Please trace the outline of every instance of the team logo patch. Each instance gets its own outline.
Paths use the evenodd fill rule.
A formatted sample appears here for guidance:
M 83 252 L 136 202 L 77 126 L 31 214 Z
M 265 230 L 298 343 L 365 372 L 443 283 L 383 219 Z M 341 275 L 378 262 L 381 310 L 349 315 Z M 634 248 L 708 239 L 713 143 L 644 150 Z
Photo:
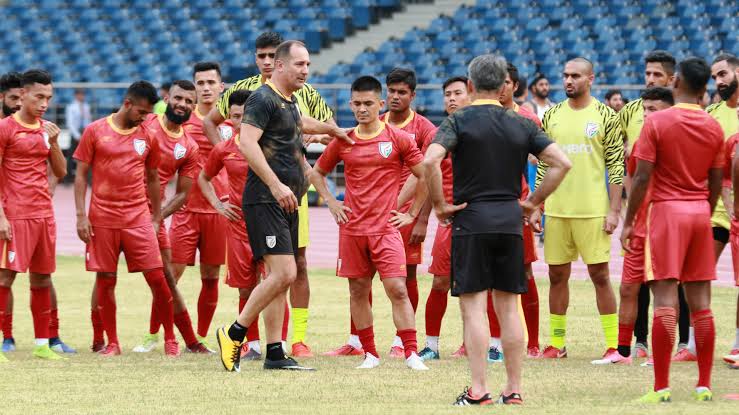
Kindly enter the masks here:
M 266 236 L 266 243 L 269 249 L 276 247 L 276 236 Z
M 392 146 L 392 142 L 380 142 L 379 145 L 379 152 L 382 157 L 387 158 L 389 157 L 392 152 L 393 148 Z
M 179 143 L 177 143 L 174 148 L 174 154 L 175 160 L 179 160 L 185 156 L 187 151 L 186 148 Z
M 593 138 L 597 135 L 598 131 L 598 124 L 593 122 L 588 122 L 586 125 L 585 130 L 585 134 L 588 139 L 592 139 Z
M 408 135 L 412 138 L 411 139 L 415 140 L 416 136 L 416 134 L 410 134 Z
M 146 141 L 142 139 L 134 139 L 133 142 L 134 149 L 140 156 L 143 155 L 146 149 Z
M 16 256 L 16 253 L 13 251 L 8 251 L 8 261 L 12 263 L 12 261 L 13 263 Z
M 50 149 L 49 135 L 48 134 L 45 130 L 42 135 L 44 140 L 45 146 L 46 144 L 47 149 Z
M 227 141 L 232 138 L 233 134 L 233 129 L 228 126 L 223 125 L 219 127 L 220 134 L 222 138 L 223 141 Z

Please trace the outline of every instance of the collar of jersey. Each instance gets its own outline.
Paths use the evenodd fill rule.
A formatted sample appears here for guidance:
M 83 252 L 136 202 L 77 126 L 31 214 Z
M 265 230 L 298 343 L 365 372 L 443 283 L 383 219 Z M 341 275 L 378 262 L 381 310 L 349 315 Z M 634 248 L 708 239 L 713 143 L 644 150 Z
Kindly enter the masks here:
M 105 119 L 111 128 L 112 129 L 117 133 L 123 135 L 129 135 L 133 133 L 137 128 L 137 127 L 132 128 L 127 130 L 117 127 L 113 121 L 112 114 Z
M 395 126 L 397 128 L 402 129 L 406 127 L 413 120 L 415 116 L 415 111 L 411 110 L 409 116 L 401 123 Z M 386 113 L 383 122 L 387 122 L 389 117 L 389 112 L 388 112 Z
M 683 103 L 679 103 L 674 105 L 675 108 L 679 108 L 692 110 L 703 111 L 703 110 L 700 105 L 696 104 Z
M 157 116 L 159 123 L 166 135 L 167 135 L 172 138 L 177 139 L 183 136 L 183 129 L 180 125 L 180 130 L 177 132 L 172 132 L 166 128 L 164 118 L 164 114 L 162 114 Z
M 274 84 L 271 80 L 267 80 L 264 85 L 268 85 L 271 88 L 281 97 L 285 100 L 292 102 L 292 94 L 290 97 L 286 97 Z
M 519 112 L 520 107 L 517 103 L 513 102 L 513 105 L 512 110 L 517 113 Z
M 470 104 L 472 105 L 494 105 L 502 107 L 502 104 L 498 101 L 500 100 L 488 99 L 477 99 Z
M 368 135 L 363 135 L 359 133 L 358 128 L 354 128 L 354 133 L 356 137 L 362 140 L 370 140 L 375 138 L 378 136 L 385 130 L 386 126 L 386 122 L 384 120 L 381 124 L 380 128 L 374 132 Z
M 201 114 L 198 109 L 198 107 L 196 104 L 195 108 L 192 113 L 200 120 L 203 120 L 205 116 L 206 115 Z
M 37 120 L 35 124 L 28 124 L 24 122 L 20 119 L 20 115 L 16 112 L 16 113 L 12 115 L 13 119 L 19 124 L 25 128 L 32 129 L 37 129 L 41 127 L 41 123 Z

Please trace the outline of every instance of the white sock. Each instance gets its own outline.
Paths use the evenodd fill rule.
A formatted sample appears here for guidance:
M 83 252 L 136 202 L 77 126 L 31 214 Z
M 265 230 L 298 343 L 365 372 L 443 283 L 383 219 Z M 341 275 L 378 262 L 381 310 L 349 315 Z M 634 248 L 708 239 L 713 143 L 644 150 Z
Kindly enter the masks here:
M 695 355 L 697 354 L 696 349 L 695 338 L 694 331 L 694 327 L 690 326 L 692 327 L 689 327 L 689 336 L 688 349 L 691 353 Z
M 490 337 L 490 342 L 489 344 L 491 348 L 495 347 L 496 349 L 501 350 L 502 350 L 502 346 L 501 339 L 496 337 Z
M 250 350 L 254 350 L 257 353 L 261 354 L 261 348 L 259 340 L 256 340 L 248 342 L 248 346 Z
M 399 336 L 395 336 L 394 340 L 393 341 L 392 347 L 398 347 L 403 348 L 403 344 L 401 339 Z
M 739 349 L 739 328 L 737 328 L 736 331 L 735 338 L 735 342 L 733 348 L 734 349 Z
M 427 336 L 426 339 L 426 346 L 430 348 L 432 350 L 436 352 L 438 352 L 439 348 L 439 337 L 437 336 Z
M 36 338 L 35 341 L 35 346 L 42 346 L 50 344 L 48 339 Z
M 288 353 L 286 341 L 281 341 L 281 345 L 284 353 L 287 355 Z
M 363 348 L 358 335 L 350 335 L 349 339 L 347 343 L 349 345 L 355 348 L 356 349 L 358 349 Z

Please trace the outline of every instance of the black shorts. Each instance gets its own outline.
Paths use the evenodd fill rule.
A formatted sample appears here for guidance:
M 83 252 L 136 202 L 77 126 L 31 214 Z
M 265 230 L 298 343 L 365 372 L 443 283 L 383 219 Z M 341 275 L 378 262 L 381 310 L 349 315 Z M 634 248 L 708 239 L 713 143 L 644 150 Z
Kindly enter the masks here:
M 519 294 L 527 292 L 527 281 L 525 273 L 523 240 L 521 235 L 491 233 L 455 236 L 452 237 L 451 272 L 452 287 L 451 292 L 454 297 L 462 294 L 479 292 L 493 289 L 506 292 Z
M 243 209 L 249 240 L 255 261 L 266 255 L 292 254 L 296 255 L 298 251 L 298 211 L 296 210 L 292 213 L 288 213 L 276 203 L 245 205 Z
M 718 226 L 714 226 L 712 229 L 713 233 L 713 237 L 714 241 L 717 241 L 723 243 L 721 244 L 726 244 L 729 242 L 730 236 L 730 231 L 722 227 Z

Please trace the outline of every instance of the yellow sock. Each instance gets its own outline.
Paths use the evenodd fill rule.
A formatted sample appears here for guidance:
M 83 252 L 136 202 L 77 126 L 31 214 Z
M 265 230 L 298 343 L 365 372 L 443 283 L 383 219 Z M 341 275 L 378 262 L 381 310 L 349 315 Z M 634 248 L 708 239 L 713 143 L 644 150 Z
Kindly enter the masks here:
M 611 314 L 601 315 L 600 318 L 606 342 L 607 348 L 614 348 L 614 349 L 618 347 L 618 314 Z
M 566 329 L 566 315 L 560 315 L 550 314 L 550 341 L 551 345 L 561 350 L 565 345 Z
M 308 322 L 308 308 L 292 308 L 293 333 L 292 344 L 304 342 L 306 334 Z

